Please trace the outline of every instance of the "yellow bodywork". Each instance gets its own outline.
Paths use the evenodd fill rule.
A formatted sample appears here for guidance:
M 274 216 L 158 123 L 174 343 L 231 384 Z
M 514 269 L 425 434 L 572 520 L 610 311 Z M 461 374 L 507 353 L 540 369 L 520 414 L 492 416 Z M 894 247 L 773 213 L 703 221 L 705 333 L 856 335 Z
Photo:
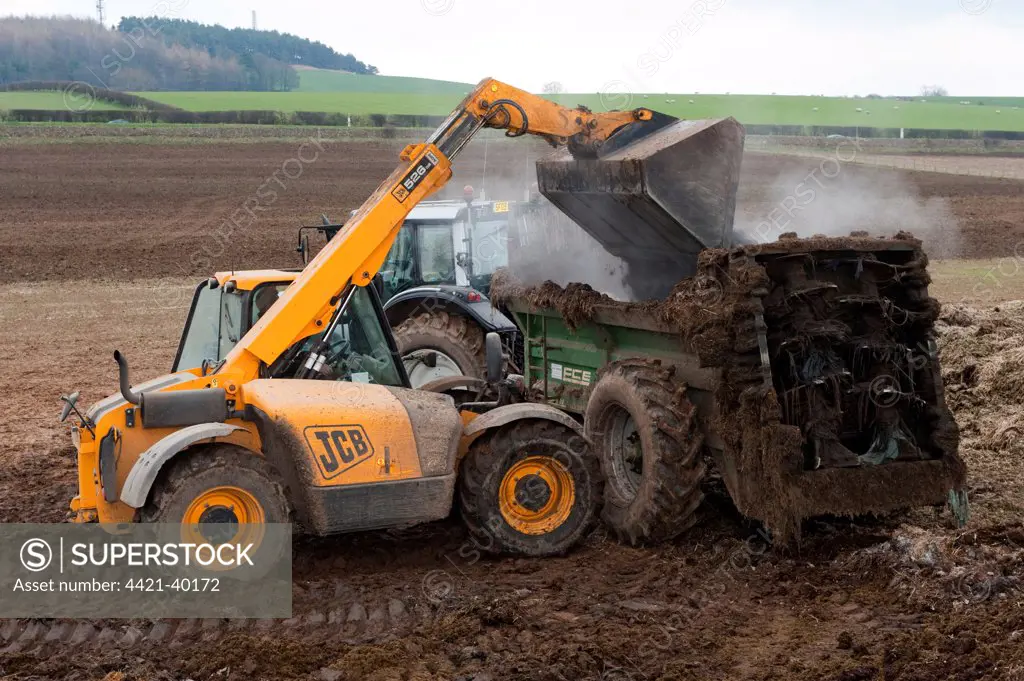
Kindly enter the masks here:
M 244 291 L 250 291 L 262 284 L 271 282 L 277 283 L 294 281 L 300 272 L 272 269 L 264 269 L 262 270 L 253 270 L 226 272 L 219 272 L 214 275 L 220 285 L 225 285 L 232 281 L 238 289 Z
M 246 402 L 264 414 L 268 421 L 289 432 L 296 446 L 293 451 L 302 452 L 302 459 L 295 464 L 309 474 L 303 481 L 314 487 L 328 487 L 421 477 L 421 471 L 413 429 L 405 406 L 384 386 L 343 382 L 279 380 L 257 380 L 246 386 Z
M 70 502 L 75 521 L 115 523 L 130 522 L 134 520 L 136 509 L 117 501 L 110 503 L 104 499 L 99 472 L 99 440 L 113 427 L 120 433 L 117 470 L 117 489 L 122 488 L 129 473 L 142 453 L 176 430 L 171 428 L 147 429 L 138 426 L 128 429 L 126 422 L 126 409 L 131 406 L 125 402 L 122 407 L 113 409 L 97 425 L 97 437 L 93 438 L 87 429 L 79 428 L 77 432 L 78 453 L 79 494 Z M 242 429 L 216 441 L 237 445 L 255 452 L 260 452 L 262 447 L 259 435 L 254 425 L 238 419 L 227 422 Z M 191 380 L 168 387 L 165 391 L 202 388 L 210 385 L 213 377 L 202 378 L 194 375 Z

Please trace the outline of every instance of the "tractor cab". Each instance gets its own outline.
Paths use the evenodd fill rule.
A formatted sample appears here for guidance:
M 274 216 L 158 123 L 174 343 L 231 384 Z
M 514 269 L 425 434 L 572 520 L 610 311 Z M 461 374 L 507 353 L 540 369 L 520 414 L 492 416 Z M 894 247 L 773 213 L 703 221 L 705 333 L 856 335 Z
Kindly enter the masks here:
M 516 223 L 533 203 L 529 202 L 475 200 L 472 196 L 472 188 L 466 187 L 467 199 L 423 202 L 411 211 L 404 223 L 382 267 L 383 286 L 382 299 L 388 300 L 405 291 L 422 286 L 447 286 L 474 290 L 486 295 L 489 290 L 491 278 L 497 269 L 508 265 L 509 237 L 517 233 Z M 301 228 L 297 250 L 306 263 L 311 256 L 307 230 L 318 230 L 330 241 L 343 225 L 331 222 L 324 215 L 323 224 Z

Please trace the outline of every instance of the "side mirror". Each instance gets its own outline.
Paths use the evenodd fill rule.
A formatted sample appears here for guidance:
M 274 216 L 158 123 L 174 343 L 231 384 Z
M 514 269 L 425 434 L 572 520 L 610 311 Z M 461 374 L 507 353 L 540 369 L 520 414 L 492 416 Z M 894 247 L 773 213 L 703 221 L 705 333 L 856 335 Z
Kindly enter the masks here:
M 80 392 L 75 392 L 68 396 L 62 395 L 61 400 L 65 403 L 60 416 L 60 422 L 65 422 L 71 412 L 75 407 L 80 395 Z
M 299 248 L 295 249 L 299 252 L 304 266 L 308 264 L 309 260 L 309 240 L 308 235 L 303 234 L 300 238 Z
M 489 384 L 494 384 L 500 381 L 503 377 L 504 358 L 502 344 L 499 334 L 490 331 L 485 338 L 486 379 Z

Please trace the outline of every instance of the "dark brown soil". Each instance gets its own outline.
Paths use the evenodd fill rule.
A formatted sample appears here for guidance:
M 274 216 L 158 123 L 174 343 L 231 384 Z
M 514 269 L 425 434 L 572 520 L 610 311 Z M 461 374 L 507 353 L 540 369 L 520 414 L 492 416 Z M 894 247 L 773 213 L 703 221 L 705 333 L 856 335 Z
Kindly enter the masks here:
M 659 679 L 908 681 L 1024 678 L 1024 592 L 1021 588 L 1024 500 L 1021 398 L 1024 372 L 1024 307 L 996 302 L 986 307 L 946 310 L 938 325 L 950 403 L 960 424 L 974 518 L 964 532 L 927 508 L 857 520 L 823 519 L 807 523 L 797 550 L 769 549 L 757 529 L 739 516 L 719 484 L 710 483 L 697 526 L 666 546 L 638 549 L 623 546 L 598 533 L 570 556 L 555 559 L 494 559 L 477 556 L 457 522 L 297 543 L 294 580 L 295 620 L 236 623 L 222 620 L 61 622 L 0 619 L 0 677 L 19 679 L 241 679 L 589 679 L 647 681 Z M 206 238 L 298 149 L 290 144 L 209 146 L 4 146 L 0 167 L 0 389 L 6 414 L 0 428 L 0 522 L 61 521 L 76 483 L 66 430 L 56 422 L 59 393 L 81 388 L 85 404 L 116 389 L 112 349 L 125 350 L 140 377 L 167 371 L 186 310 L 191 281 L 208 273 L 189 263 Z M 293 264 L 294 227 L 353 209 L 394 165 L 396 147 L 362 142 L 333 146 L 280 196 L 246 237 L 230 240 L 209 264 L 215 268 Z M 985 179 L 910 174 L 910 181 L 928 195 L 948 197 L 964 227 L 970 254 L 1008 257 L 1024 229 L 1024 199 L 1017 184 Z M 771 206 L 767 190 L 780 167 L 796 168 L 802 160 L 753 155 L 746 160 L 742 204 L 758 214 Z M 478 182 L 482 152 L 468 150 L 452 187 Z
M 129 280 L 168 276 L 206 277 L 210 272 L 237 269 L 302 266 L 295 249 L 299 225 L 319 224 L 321 213 L 343 223 L 397 165 L 403 142 L 322 140 L 314 144 L 315 130 L 310 131 L 311 138 L 292 143 L 184 145 L 40 145 L 3 147 L 0 168 L 0 282 L 89 278 Z M 528 182 L 504 182 L 525 175 L 530 155 L 542 151 L 535 142 L 516 145 L 503 141 L 488 143 L 502 149 L 500 160 L 489 148 L 488 183 L 481 186 L 484 168 L 484 146 L 479 140 L 465 150 L 447 192 L 459 198 L 466 183 L 493 195 L 520 199 Z
M 87 278 L 132 279 L 160 276 L 204 276 L 210 271 L 300 264 L 294 250 L 298 225 L 317 223 L 321 213 L 343 221 L 396 165 L 401 142 L 324 140 L 322 152 L 308 140 L 289 143 L 183 145 L 5 145 L 0 170 L 0 282 Z M 883 195 L 893 178 L 909 184 L 924 198 L 946 197 L 963 230 L 961 257 L 993 257 L 1010 254 L 1024 235 L 1024 201 L 1020 200 L 1022 183 L 1016 181 L 844 166 L 842 179 L 868 177 Z M 478 139 L 461 155 L 448 189 L 452 196 L 460 195 L 464 183 L 485 188 L 489 196 L 519 198 L 529 180 L 530 160 L 546 148 L 530 141 L 489 143 L 487 161 L 487 182 L 483 184 L 484 148 Z M 744 160 L 737 215 L 740 221 L 761 222 L 776 208 L 788 178 L 800 178 L 819 164 L 813 159 L 750 153 Z

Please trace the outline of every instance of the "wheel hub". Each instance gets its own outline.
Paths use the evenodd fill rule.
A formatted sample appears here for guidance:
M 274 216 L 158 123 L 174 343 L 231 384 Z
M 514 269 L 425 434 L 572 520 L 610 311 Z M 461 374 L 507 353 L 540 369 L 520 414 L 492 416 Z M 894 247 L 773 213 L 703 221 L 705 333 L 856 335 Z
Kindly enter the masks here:
M 214 506 L 203 510 L 199 518 L 199 533 L 210 543 L 216 545 L 230 541 L 237 534 L 238 522 L 238 517 L 232 507 Z
M 606 438 L 606 442 L 612 454 L 612 465 L 614 469 L 609 481 L 618 495 L 628 502 L 636 498 L 643 479 L 643 454 L 641 438 L 633 419 L 627 410 L 616 406 L 614 412 L 610 415 Z
M 545 507 L 551 499 L 552 490 L 549 484 L 539 475 L 530 474 L 520 478 L 515 487 L 515 499 L 518 504 L 529 511 L 536 512 Z
M 256 497 L 248 491 L 240 488 L 228 486 L 219 486 L 207 490 L 194 498 L 185 513 L 182 531 L 192 539 L 200 540 L 214 544 L 220 544 L 236 539 L 241 525 L 250 526 L 266 522 L 264 509 Z

